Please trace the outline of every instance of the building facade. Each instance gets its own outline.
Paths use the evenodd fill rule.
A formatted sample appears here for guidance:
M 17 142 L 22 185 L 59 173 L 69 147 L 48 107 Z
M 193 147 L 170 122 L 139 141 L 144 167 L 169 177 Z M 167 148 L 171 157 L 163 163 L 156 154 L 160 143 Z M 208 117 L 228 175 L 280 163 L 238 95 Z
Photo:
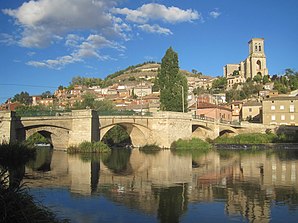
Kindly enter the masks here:
M 225 77 L 231 81 L 229 82 L 239 83 L 243 82 L 249 78 L 254 79 L 252 78 L 258 74 L 262 76 L 268 75 L 268 70 L 266 64 L 266 58 L 264 50 L 264 39 L 262 38 L 253 38 L 248 42 L 249 46 L 249 56 L 243 61 L 238 64 L 228 64 L 224 66 L 223 71 L 224 77 Z M 235 77 L 235 81 L 231 80 Z M 231 85 L 227 87 L 231 88 Z
M 264 99 L 262 103 L 263 113 L 263 124 L 268 125 L 298 125 L 298 96 L 293 97 L 285 96 L 281 96 L 279 97 L 273 97 Z

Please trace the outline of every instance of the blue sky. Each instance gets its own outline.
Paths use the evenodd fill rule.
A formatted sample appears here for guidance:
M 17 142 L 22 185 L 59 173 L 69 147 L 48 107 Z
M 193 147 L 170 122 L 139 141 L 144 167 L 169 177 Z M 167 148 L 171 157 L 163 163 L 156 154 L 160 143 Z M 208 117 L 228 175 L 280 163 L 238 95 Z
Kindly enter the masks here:
M 131 65 L 142 63 L 149 60 L 160 61 L 168 47 L 172 46 L 179 56 L 180 68 L 191 71 L 195 69 L 211 76 L 222 76 L 222 66 L 228 63 L 238 63 L 248 56 L 248 41 L 254 37 L 265 38 L 265 51 L 267 58 L 267 65 L 270 74 L 282 74 L 285 68 L 292 68 L 298 70 L 297 58 L 298 46 L 298 0 L 253 0 L 249 1 L 239 0 L 103 0 L 37 0 L 33 1 L 15 0 L 0 0 L 0 103 L 22 91 L 26 91 L 33 95 L 49 90 L 53 92 L 59 85 L 67 86 L 74 76 L 95 77 L 103 78 L 107 75 Z

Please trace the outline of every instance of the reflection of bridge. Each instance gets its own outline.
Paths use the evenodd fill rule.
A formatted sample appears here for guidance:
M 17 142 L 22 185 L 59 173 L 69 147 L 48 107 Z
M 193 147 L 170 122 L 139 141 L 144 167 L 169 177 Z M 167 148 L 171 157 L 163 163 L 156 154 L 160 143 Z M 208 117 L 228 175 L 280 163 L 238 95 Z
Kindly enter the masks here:
M 44 136 L 57 148 L 65 148 L 71 145 L 75 145 L 83 141 L 96 141 L 101 140 L 108 131 L 116 125 L 122 126 L 129 133 L 133 146 L 143 146 L 147 144 L 155 144 L 162 147 L 170 147 L 171 143 L 179 139 L 189 139 L 193 137 L 202 138 L 214 138 L 225 133 L 233 133 L 237 134 L 242 126 L 211 121 L 207 120 L 195 119 L 189 114 L 173 112 L 161 112 L 153 113 L 152 116 L 98 116 L 96 112 L 92 110 L 75 110 L 69 113 L 66 113 L 60 116 L 34 117 L 25 117 L 17 118 L 13 112 L 0 112 L 0 142 L 17 140 L 22 141 L 38 131 Z

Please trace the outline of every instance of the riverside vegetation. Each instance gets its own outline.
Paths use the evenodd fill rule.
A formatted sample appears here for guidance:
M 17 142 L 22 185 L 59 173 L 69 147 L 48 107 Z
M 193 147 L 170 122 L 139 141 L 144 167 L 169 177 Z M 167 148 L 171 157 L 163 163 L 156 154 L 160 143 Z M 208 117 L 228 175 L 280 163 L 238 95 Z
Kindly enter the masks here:
M 71 146 L 67 148 L 67 152 L 71 154 L 76 153 L 106 153 L 110 152 L 111 149 L 104 143 L 99 141 L 100 142 L 89 142 L 85 141 L 76 146 Z
M 0 217 L 0 222 L 33 222 L 31 223 L 40 222 L 50 223 L 67 222 L 66 220 L 61 221 L 56 218 L 55 214 L 46 207 L 35 201 L 33 197 L 28 193 L 28 189 L 21 183 L 25 173 L 25 165 L 30 159 L 34 159 L 36 155 L 36 151 L 35 148 L 29 147 L 23 144 L 4 143 L 0 145 Z

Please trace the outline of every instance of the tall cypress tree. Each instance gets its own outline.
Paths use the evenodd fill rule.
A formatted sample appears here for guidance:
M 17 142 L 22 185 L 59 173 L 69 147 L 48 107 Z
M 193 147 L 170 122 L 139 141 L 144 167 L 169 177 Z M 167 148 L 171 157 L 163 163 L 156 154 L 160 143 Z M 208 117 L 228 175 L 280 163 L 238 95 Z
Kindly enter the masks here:
M 160 106 L 161 110 L 166 111 L 176 111 L 181 112 L 183 109 L 182 102 L 184 98 L 184 104 L 185 112 L 187 109 L 187 81 L 185 77 L 180 74 L 179 69 L 178 54 L 170 47 L 166 52 L 165 56 L 162 59 L 161 67 L 158 76 L 158 82 L 160 90 Z M 183 93 L 183 99 L 181 98 Z

